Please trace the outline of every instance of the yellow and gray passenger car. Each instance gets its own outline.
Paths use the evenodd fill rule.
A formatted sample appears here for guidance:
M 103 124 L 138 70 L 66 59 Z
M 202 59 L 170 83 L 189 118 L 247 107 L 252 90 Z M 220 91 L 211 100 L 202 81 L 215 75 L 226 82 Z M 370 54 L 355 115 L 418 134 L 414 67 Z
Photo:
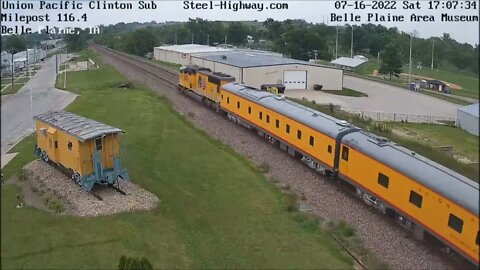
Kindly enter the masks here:
M 270 93 L 235 83 L 229 83 L 222 86 L 220 94 L 221 109 L 228 114 L 228 118 L 245 126 L 253 128 L 291 154 L 299 157 L 314 169 L 335 179 L 339 179 L 350 187 L 361 198 L 368 204 L 378 209 L 381 213 L 393 216 L 401 225 L 410 230 L 419 238 L 428 237 L 439 241 L 460 254 L 475 264 L 479 265 L 479 184 L 443 166 L 385 139 L 352 126 L 345 122 Z
M 65 111 L 55 111 L 38 115 L 33 118 L 36 120 L 36 137 L 35 154 L 40 157 L 46 162 L 53 163 L 66 169 L 74 180 L 85 190 L 90 191 L 95 184 L 110 185 L 116 184 L 119 177 L 128 181 L 128 175 L 127 170 L 121 167 L 120 158 L 120 134 L 124 132 L 120 129 Z

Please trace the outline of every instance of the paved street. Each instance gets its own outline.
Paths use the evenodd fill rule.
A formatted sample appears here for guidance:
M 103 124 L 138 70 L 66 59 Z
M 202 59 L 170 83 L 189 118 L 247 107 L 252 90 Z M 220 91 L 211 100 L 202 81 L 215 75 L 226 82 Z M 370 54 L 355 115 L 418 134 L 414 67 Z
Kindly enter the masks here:
M 423 115 L 441 117 L 456 119 L 456 110 L 460 105 L 455 104 L 418 93 L 401 89 L 397 87 L 369 80 L 348 76 L 344 76 L 344 87 L 366 93 L 369 97 L 352 97 L 327 94 L 320 91 L 310 91 L 300 90 L 288 91 L 285 95 L 297 98 L 305 97 L 310 100 L 314 100 L 318 103 L 325 104 L 332 103 L 348 109 L 363 111 L 392 113 L 416 115 Z
M 33 124 L 30 97 L 30 88 L 32 92 L 33 102 L 33 115 L 49 111 L 62 109 L 75 100 L 76 95 L 69 92 L 54 88 L 55 80 L 55 56 L 46 61 L 36 75 L 25 84 L 17 93 L 10 95 L 2 96 L 1 103 L 1 143 L 2 165 L 3 168 L 3 161 L 4 155 L 17 141 L 33 132 Z

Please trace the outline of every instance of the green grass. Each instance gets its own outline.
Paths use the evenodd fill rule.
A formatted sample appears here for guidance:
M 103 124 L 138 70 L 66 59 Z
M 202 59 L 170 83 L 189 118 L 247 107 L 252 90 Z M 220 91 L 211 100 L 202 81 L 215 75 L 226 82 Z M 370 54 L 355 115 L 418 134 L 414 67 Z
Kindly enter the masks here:
M 343 87 L 341 91 L 335 90 L 324 90 L 323 92 L 331 94 L 344 96 L 359 97 L 368 97 L 368 95 L 364 93 L 358 91 Z
M 3 88 L 2 86 L 2 90 L 0 94 L 3 95 L 16 93 L 24 84 L 19 84 L 15 83 L 13 87 L 12 86 L 11 84 L 4 89 Z
M 463 106 L 468 105 L 473 103 L 460 99 L 454 97 L 456 96 L 452 95 L 445 95 L 431 91 L 425 90 L 420 89 L 420 93 L 430 96 L 440 99 L 448 101 L 452 103 L 458 104 Z
M 453 157 L 444 153 L 428 144 L 421 143 L 415 140 L 394 134 L 388 127 L 385 130 L 385 124 L 374 122 L 370 119 L 363 119 L 358 115 L 349 113 L 341 110 L 331 104 L 332 105 L 323 105 L 314 103 L 306 100 L 290 98 L 291 100 L 312 108 L 342 120 L 346 120 L 356 126 L 388 139 L 406 148 L 414 151 L 467 177 L 476 182 L 479 182 L 479 168 L 477 164 L 467 164 L 459 162 Z M 452 140 L 463 138 L 468 134 L 462 130 L 452 126 L 453 129 L 457 129 L 458 133 L 454 133 L 450 131 Z M 473 149 L 478 149 L 478 141 L 470 145 L 467 140 L 466 147 L 473 147 Z M 435 136 L 435 132 L 433 132 L 431 136 Z M 460 137 L 456 136 L 460 134 L 464 134 Z
M 345 269 L 352 268 L 353 262 L 327 234 L 317 226 L 304 226 L 304 219 L 297 219 L 298 212 L 287 212 L 285 197 L 274 185 L 266 180 L 258 168 L 226 146 L 207 136 L 205 132 L 195 128 L 173 109 L 167 100 L 147 90 L 139 88 L 121 89 L 113 87 L 114 83 L 127 80 L 112 68 L 103 64 L 99 70 L 69 73 L 68 89 L 81 95 L 66 110 L 124 129 L 126 133 L 122 138 L 122 163 L 128 168 L 131 179 L 157 196 L 161 201 L 158 209 L 149 212 L 126 213 L 108 217 L 82 218 L 53 215 L 28 207 L 17 210 L 15 194 L 19 192 L 13 185 L 2 186 L 2 232 L 2 268 L 81 268 L 112 269 L 117 267 L 120 256 L 147 257 L 155 268 L 195 268 L 199 269 L 222 268 L 340 268 Z M 10 176 L 33 157 L 33 139 L 29 138 L 15 147 L 22 152 L 5 168 L 5 175 Z
M 182 65 L 168 62 L 166 62 L 158 60 L 150 60 L 153 62 L 162 66 L 169 68 L 173 70 L 178 71 Z
M 460 155 L 467 157 L 474 162 L 478 162 L 479 145 L 478 141 L 478 137 L 454 126 L 429 124 L 405 123 L 386 123 L 391 128 L 398 129 L 403 132 L 413 132 L 413 136 L 417 137 L 424 143 L 435 147 L 446 146 L 452 146 L 455 152 Z

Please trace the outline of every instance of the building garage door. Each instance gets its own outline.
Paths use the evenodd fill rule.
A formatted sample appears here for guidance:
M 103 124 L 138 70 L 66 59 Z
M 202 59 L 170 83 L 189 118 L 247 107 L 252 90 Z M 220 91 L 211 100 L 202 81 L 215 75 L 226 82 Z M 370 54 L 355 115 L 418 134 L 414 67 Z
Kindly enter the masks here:
M 307 79 L 307 71 L 284 71 L 284 85 L 286 89 L 306 89 Z

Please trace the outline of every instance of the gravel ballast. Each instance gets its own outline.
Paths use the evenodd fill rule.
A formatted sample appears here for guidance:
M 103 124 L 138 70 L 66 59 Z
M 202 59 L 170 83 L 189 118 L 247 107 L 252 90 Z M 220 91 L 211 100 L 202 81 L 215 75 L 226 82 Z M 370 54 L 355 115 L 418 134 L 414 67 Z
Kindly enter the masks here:
M 119 179 L 120 189 L 126 193 L 125 196 L 111 187 L 96 185 L 92 191 L 104 200 L 101 200 L 90 193 L 85 191 L 75 182 L 53 166 L 40 160 L 35 160 L 28 164 L 24 168 L 24 173 L 27 178 L 23 181 L 28 181 L 31 187 L 35 190 L 37 194 L 45 199 L 48 198 L 58 200 L 64 208 L 60 214 L 76 216 L 101 216 L 110 215 L 123 212 L 138 210 L 149 210 L 155 208 L 159 202 L 158 198 L 153 194 L 131 182 Z
M 232 148 L 237 152 L 253 160 L 256 165 L 267 164 L 269 168 L 268 177 L 285 185 L 289 185 L 294 189 L 305 195 L 307 204 L 311 207 L 314 214 L 325 219 L 336 221 L 343 220 L 354 227 L 364 246 L 375 255 L 383 260 L 393 268 L 398 269 L 453 269 L 453 266 L 424 243 L 413 238 L 412 234 L 406 231 L 387 218 L 366 205 L 327 178 L 323 177 L 300 162 L 247 129 L 235 124 L 192 99 L 161 83 L 151 75 L 137 70 L 120 61 L 103 55 L 104 62 L 115 67 L 130 80 L 143 82 L 153 90 L 171 100 L 176 110 L 187 117 L 193 124 Z

